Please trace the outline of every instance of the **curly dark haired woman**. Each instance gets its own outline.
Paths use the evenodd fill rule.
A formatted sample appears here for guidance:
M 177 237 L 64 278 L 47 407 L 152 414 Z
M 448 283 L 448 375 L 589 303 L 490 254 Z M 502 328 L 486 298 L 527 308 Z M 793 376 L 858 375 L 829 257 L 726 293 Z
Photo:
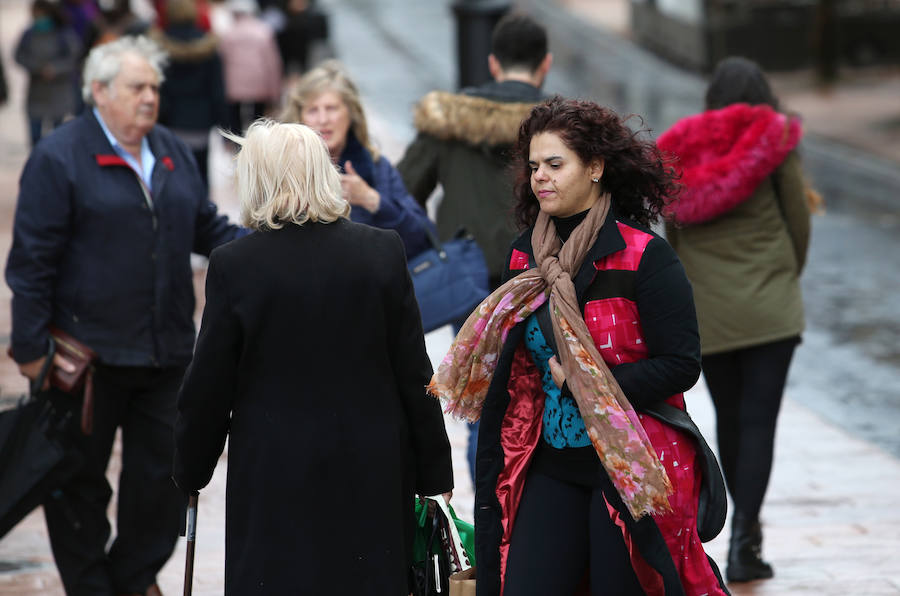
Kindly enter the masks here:
M 535 107 L 520 127 L 517 146 L 517 217 L 525 231 L 514 243 L 508 259 L 508 281 L 485 300 L 465 324 L 429 387 L 457 416 L 482 420 L 476 467 L 476 551 L 479 595 L 572 594 L 589 584 L 591 594 L 726 594 L 717 571 L 703 551 L 701 540 L 717 533 L 725 519 L 698 532 L 698 503 L 701 479 L 697 432 L 686 431 L 683 394 L 700 375 L 700 346 L 691 288 L 680 262 L 668 244 L 648 228 L 677 189 L 673 174 L 652 142 L 629 130 L 615 113 L 592 102 L 554 98 Z

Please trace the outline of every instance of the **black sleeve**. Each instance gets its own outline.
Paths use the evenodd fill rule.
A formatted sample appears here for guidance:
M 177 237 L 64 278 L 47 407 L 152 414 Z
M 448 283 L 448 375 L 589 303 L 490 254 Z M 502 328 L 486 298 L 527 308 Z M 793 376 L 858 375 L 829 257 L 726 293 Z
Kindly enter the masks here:
M 643 405 L 664 400 L 673 395 L 688 390 L 696 383 L 701 371 L 699 334 L 691 286 L 682 265 L 672 248 L 662 238 L 654 238 L 647 247 L 638 268 L 635 287 L 638 312 L 648 353 L 647 358 L 636 362 L 619 365 L 611 369 L 620 386 L 634 407 L 639 408 Z
M 52 317 L 55 286 L 61 261 L 72 234 L 73 190 L 60 160 L 44 149 L 43 143 L 34 150 L 25 165 L 20 182 L 20 189 L 13 226 L 13 239 L 6 266 L 6 281 L 12 292 L 12 322 L 11 344 L 16 362 L 25 363 L 46 355 L 49 337 L 47 329 Z
M 453 475 L 450 446 L 439 401 L 426 393 L 426 387 L 432 376 L 432 368 L 426 349 L 420 313 L 407 267 L 402 243 L 398 235 L 394 234 L 393 253 L 387 261 L 395 267 L 397 283 L 391 284 L 387 302 L 390 358 L 399 393 L 409 424 L 416 473 L 415 490 L 418 495 L 437 495 L 453 489 Z
M 237 317 L 231 310 L 226 288 L 222 280 L 226 277 L 219 273 L 220 265 L 216 254 L 212 254 L 206 281 L 206 303 L 203 313 L 201 327 L 192 363 L 188 369 L 177 400 L 177 415 L 175 427 L 175 446 L 174 479 L 183 491 L 199 490 L 208 484 L 224 447 L 232 413 L 237 377 L 238 360 L 241 349 L 242 335 Z
M 514 276 L 509 269 L 509 263 L 511 262 L 512 254 L 512 246 L 507 251 L 503 266 L 500 275 L 500 285 L 505 283 Z

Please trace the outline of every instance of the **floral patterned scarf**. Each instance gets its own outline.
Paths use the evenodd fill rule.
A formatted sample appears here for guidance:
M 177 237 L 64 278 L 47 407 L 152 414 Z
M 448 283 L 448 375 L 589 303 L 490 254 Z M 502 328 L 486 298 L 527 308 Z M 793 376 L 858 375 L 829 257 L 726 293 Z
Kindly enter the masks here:
M 512 278 L 486 298 L 466 321 L 428 386 L 428 391 L 444 401 L 446 411 L 461 419 L 477 420 L 509 331 L 537 310 L 548 298 L 554 335 L 560 350 L 561 364 L 593 445 L 613 484 L 635 520 L 646 514 L 660 514 L 671 511 L 667 496 L 672 492 L 672 486 L 634 410 L 596 348 L 581 314 L 572 278 L 578 271 L 588 251 L 595 242 L 609 211 L 611 198 L 604 194 L 563 245 L 552 220 L 544 211 L 539 213 L 532 235 L 532 243 L 537 267 Z

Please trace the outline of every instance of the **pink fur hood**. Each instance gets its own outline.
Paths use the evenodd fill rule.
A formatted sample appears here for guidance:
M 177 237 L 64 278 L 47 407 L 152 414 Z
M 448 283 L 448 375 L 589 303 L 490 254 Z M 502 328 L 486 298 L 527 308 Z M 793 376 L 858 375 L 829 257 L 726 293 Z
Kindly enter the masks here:
M 676 168 L 681 174 L 681 182 L 684 188 L 678 199 L 666 208 L 666 216 L 680 224 L 696 224 L 711 220 L 728 212 L 751 196 L 760 183 L 776 169 L 796 146 L 803 134 L 799 119 L 786 116 L 765 105 L 734 104 L 718 110 L 710 110 L 681 120 L 659 137 L 657 144 L 662 151 L 677 156 Z

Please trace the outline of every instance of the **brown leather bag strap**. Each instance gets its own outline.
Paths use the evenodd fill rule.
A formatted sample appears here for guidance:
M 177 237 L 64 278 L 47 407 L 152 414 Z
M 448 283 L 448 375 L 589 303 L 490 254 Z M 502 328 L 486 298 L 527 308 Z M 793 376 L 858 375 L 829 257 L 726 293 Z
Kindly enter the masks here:
M 81 430 L 84 435 L 88 435 L 92 434 L 93 422 L 93 409 L 94 405 L 93 398 L 93 380 L 94 366 L 89 366 L 85 376 L 85 381 L 83 395 L 83 400 L 81 416 Z

